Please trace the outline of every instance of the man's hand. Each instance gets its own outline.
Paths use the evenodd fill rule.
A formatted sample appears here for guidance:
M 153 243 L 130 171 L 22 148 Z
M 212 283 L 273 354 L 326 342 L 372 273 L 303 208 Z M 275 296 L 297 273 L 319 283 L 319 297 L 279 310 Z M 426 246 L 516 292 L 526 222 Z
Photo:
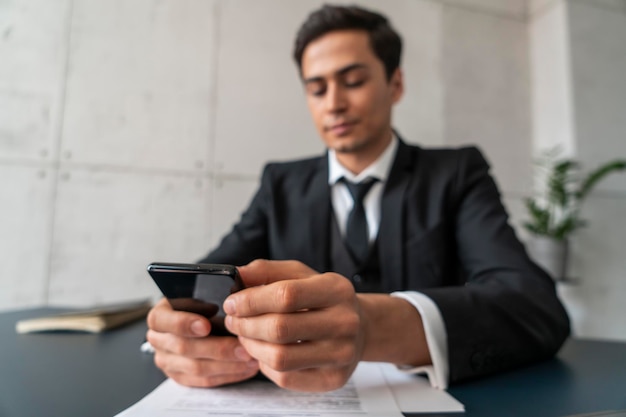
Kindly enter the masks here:
M 386 294 L 356 294 L 350 281 L 339 274 L 327 273 L 320 274 L 297 261 L 266 261 L 258 260 L 238 269 L 247 288 L 228 297 L 223 306 L 227 314 L 225 322 L 227 328 L 239 337 L 210 336 L 210 322 L 204 317 L 193 313 L 174 311 L 166 300 L 161 300 L 148 315 L 148 339 L 155 348 L 155 363 L 167 376 L 186 386 L 212 387 L 249 379 L 260 370 L 278 385 L 292 390 L 307 391 L 327 391 L 339 388 L 348 380 L 360 360 L 379 361 L 401 364 L 421 365 L 430 363 L 421 317 L 415 308 L 403 299 L 391 297 Z
M 261 371 L 279 386 L 302 391 L 326 391 L 339 388 L 344 385 L 363 356 L 366 334 L 365 322 L 358 298 L 350 281 L 340 275 L 332 273 L 320 274 L 297 261 L 256 261 L 238 269 L 247 288 L 230 296 L 223 305 L 227 314 L 226 327 L 233 333 L 239 335 L 239 341 L 251 355 L 259 361 Z
M 258 372 L 258 362 L 251 357 L 235 337 L 229 336 L 209 336 L 211 328 L 209 320 L 202 316 L 192 313 L 173 310 L 167 300 L 163 299 L 149 312 L 147 339 L 155 349 L 155 364 L 169 377 L 183 385 L 199 387 L 212 387 L 242 381 L 250 378 Z

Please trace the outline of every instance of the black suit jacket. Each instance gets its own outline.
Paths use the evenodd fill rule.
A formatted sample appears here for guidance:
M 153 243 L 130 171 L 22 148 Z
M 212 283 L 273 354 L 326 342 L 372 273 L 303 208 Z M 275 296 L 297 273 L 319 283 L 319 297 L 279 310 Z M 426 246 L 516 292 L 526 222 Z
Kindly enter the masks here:
M 489 173 L 489 167 L 479 150 L 473 147 L 458 149 L 426 149 L 408 145 L 401 141 L 383 194 L 378 242 L 382 284 L 385 291 L 417 290 L 432 298 L 441 311 L 447 329 L 450 382 L 503 370 L 552 356 L 559 348 L 569 333 L 569 319 L 557 297 L 552 279 L 532 262 L 510 226 L 495 183 Z M 202 262 L 245 264 L 255 259 L 298 260 L 319 271 L 328 271 L 330 263 L 329 246 L 332 207 L 328 182 L 328 164 L 325 156 L 292 162 L 268 164 L 264 170 L 260 188 L 240 220 L 218 246 Z

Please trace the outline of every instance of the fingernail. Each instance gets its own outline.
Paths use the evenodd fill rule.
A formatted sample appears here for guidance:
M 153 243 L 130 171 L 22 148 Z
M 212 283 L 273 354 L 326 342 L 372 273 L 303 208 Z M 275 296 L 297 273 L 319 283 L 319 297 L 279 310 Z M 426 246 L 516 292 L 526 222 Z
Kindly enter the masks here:
M 200 321 L 193 321 L 190 327 L 193 334 L 200 336 L 205 336 L 206 334 L 206 330 L 204 324 Z
M 242 361 L 250 361 L 252 358 L 244 348 L 240 346 L 239 346 L 234 349 L 234 353 L 236 357 Z
M 229 299 L 230 300 L 226 300 L 223 307 L 224 307 L 224 311 L 228 314 L 234 315 L 236 312 L 236 304 L 233 300 Z
M 234 332 L 232 328 L 232 316 L 228 315 L 227 315 L 224 320 L 224 323 L 227 330 L 234 333 Z

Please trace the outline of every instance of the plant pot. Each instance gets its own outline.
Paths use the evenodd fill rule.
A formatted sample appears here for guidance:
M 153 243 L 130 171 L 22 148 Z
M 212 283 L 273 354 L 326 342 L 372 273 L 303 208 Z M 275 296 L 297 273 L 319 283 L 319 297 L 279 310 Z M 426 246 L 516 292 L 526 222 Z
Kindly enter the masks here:
M 531 258 L 557 281 L 565 281 L 568 277 L 567 272 L 569 253 L 569 243 L 567 239 L 559 240 L 545 236 L 533 235 L 530 239 L 528 245 L 528 251 Z

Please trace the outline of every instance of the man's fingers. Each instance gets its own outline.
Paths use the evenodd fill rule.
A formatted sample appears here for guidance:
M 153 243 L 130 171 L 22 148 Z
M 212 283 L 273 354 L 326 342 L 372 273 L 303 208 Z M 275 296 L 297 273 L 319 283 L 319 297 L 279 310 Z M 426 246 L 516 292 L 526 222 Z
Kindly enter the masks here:
M 339 340 L 329 341 L 305 342 L 292 344 L 278 345 L 262 341 L 240 337 L 240 342 L 259 362 L 261 366 L 265 365 L 276 371 L 283 372 L 289 372 L 307 369 L 350 366 L 356 362 L 356 349 L 354 343 L 337 343 Z
M 237 338 L 226 336 L 222 337 L 190 338 L 180 337 L 172 334 L 156 332 L 150 329 L 147 333 L 147 338 L 150 343 L 156 350 L 186 357 L 192 359 L 208 359 L 226 361 L 250 361 L 252 358 L 241 345 Z
M 211 388 L 240 382 L 252 378 L 259 371 L 252 371 L 249 370 L 244 373 L 236 374 L 201 376 L 191 375 L 183 373 L 171 373 L 165 372 L 167 376 L 175 381 L 179 384 L 191 387 L 204 388 Z
M 283 314 L 271 313 L 253 317 L 241 317 L 227 316 L 226 325 L 229 331 L 240 336 L 252 339 L 262 340 L 273 343 L 282 344 L 294 343 L 298 341 L 310 341 L 348 337 L 355 337 L 360 328 L 360 317 L 353 309 L 338 307 L 327 310 L 314 310 L 302 311 L 289 314 Z M 337 317 L 342 317 L 338 321 Z
M 194 313 L 173 310 L 167 299 L 163 298 L 156 304 L 148 314 L 147 321 L 149 328 L 158 332 L 172 333 L 179 336 L 190 337 L 205 337 L 210 333 L 211 327 L 209 320 L 202 316 Z
M 229 296 L 224 304 L 224 309 L 227 314 L 242 317 L 271 313 L 289 313 L 307 309 L 320 309 L 335 305 L 354 296 L 354 288 L 348 280 L 338 274 L 326 273 L 319 275 L 308 276 L 302 279 L 288 280 L 282 280 L 263 286 L 245 289 Z
M 283 261 L 255 260 L 247 265 L 238 267 L 242 280 L 247 287 L 252 287 L 262 285 L 266 285 L 278 281 L 305 278 L 318 273 L 316 271 L 297 261 Z
M 355 367 L 354 365 L 342 367 L 312 368 L 289 372 L 283 372 L 277 371 L 262 363 L 261 364 L 260 370 L 271 380 L 279 386 L 293 391 L 312 392 L 326 392 L 341 388 L 347 382 Z
M 155 348 L 154 362 L 167 375 L 182 384 L 190 386 L 205 387 L 212 387 L 240 381 L 251 378 L 258 372 L 259 363 L 250 356 L 236 338 L 228 337 L 185 338 L 170 334 L 149 330 L 146 337 Z
M 214 386 L 226 383 L 249 378 L 255 375 L 258 371 L 258 362 L 238 362 L 218 361 L 207 359 L 192 359 L 166 352 L 158 351 L 155 354 L 155 364 L 169 376 L 178 374 L 180 379 L 183 375 L 187 377 L 191 380 L 195 380 L 194 386 Z

